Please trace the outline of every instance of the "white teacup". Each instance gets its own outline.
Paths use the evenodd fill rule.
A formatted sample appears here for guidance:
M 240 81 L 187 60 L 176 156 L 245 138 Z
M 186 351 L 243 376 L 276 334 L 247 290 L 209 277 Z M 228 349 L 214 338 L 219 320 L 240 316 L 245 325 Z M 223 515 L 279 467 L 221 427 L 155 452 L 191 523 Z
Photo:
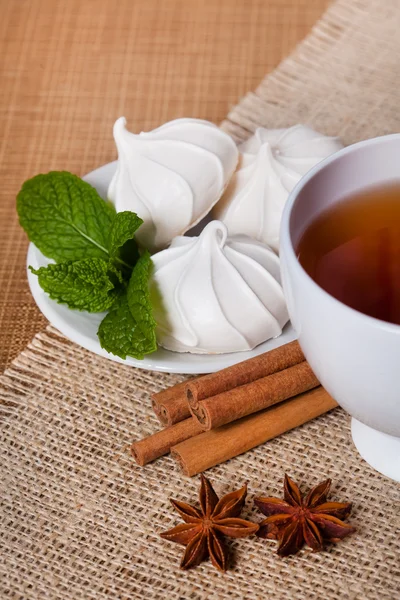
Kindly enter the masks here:
M 400 326 L 379 320 L 354 310 L 333 297 L 314 282 L 299 263 L 295 250 L 304 231 L 320 212 L 340 199 L 369 187 L 396 181 L 400 184 L 400 133 L 369 140 L 349 146 L 324 160 L 303 177 L 289 197 L 282 220 L 280 245 L 284 286 L 291 320 L 306 358 L 322 384 L 341 406 L 352 415 L 352 432 L 353 440 L 362 457 L 377 470 L 400 482 Z

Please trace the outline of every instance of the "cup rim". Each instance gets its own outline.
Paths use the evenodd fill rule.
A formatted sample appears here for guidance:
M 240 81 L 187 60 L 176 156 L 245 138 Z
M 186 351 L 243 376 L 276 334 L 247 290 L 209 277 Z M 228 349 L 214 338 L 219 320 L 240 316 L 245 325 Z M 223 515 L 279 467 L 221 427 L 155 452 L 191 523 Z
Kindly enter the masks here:
M 307 172 L 296 185 L 290 193 L 285 205 L 282 216 L 280 236 L 280 243 L 281 247 L 285 247 L 285 260 L 290 261 L 292 266 L 301 276 L 306 278 L 307 283 L 333 305 L 353 314 L 353 317 L 365 322 L 376 327 L 383 328 L 392 332 L 400 335 L 400 325 L 379 319 L 366 314 L 351 307 L 334 297 L 317 283 L 314 280 L 303 267 L 298 259 L 292 241 L 292 237 L 290 233 L 290 223 L 292 212 L 299 195 L 302 190 L 316 175 L 338 159 L 349 154 L 362 147 L 372 146 L 392 140 L 400 140 L 400 133 L 395 133 L 376 137 L 352 144 L 334 153 L 321 161 Z

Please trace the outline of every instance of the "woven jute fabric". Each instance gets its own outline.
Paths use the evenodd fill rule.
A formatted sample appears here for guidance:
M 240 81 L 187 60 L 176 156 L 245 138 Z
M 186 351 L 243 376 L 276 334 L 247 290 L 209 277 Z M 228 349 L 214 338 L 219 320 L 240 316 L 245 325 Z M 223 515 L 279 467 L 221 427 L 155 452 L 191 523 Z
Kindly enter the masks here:
M 131 441 L 154 431 L 159 425 L 150 408 L 150 393 L 182 380 L 183 376 L 149 373 L 104 360 L 73 345 L 50 328 L 37 336 L 0 379 L 0 396 L 2 403 L 2 438 L 0 443 L 2 550 L 0 589 L 1 597 L 35 599 L 106 598 L 227 599 L 302 598 L 396 599 L 400 591 L 400 486 L 375 472 L 359 456 L 352 445 L 348 415 L 339 409 L 208 472 L 218 493 L 223 494 L 248 482 L 250 492 L 243 516 L 259 521 L 263 517 L 251 506 L 254 495 L 279 495 L 286 471 L 306 489 L 328 476 L 333 479 L 332 500 L 353 500 L 354 509 L 349 521 L 359 529 L 356 534 L 318 555 L 305 549 L 295 557 L 280 560 L 275 553 L 275 543 L 253 538 L 230 541 L 230 571 L 220 575 L 208 562 L 188 573 L 177 569 L 182 548 L 160 539 L 158 533 L 180 521 L 168 502 L 169 496 L 195 503 L 199 478 L 184 478 L 170 456 L 142 469 L 136 466 L 128 451 Z M 232 111 L 223 126 L 238 139 L 244 139 L 258 124 L 278 126 L 303 121 L 326 132 L 340 135 L 348 142 L 400 129 L 400 92 L 397 86 L 400 50 L 400 3 L 396 0 L 341 0 L 333 5 L 299 49 Z
M 199 479 L 182 477 L 172 458 L 166 457 L 142 469 L 134 463 L 128 449 L 133 438 L 151 433 L 159 426 L 150 408 L 150 394 L 178 380 L 178 376 L 154 374 L 109 362 L 74 346 L 50 329 L 38 335 L 2 378 L 0 396 L 5 408 L 0 456 L 2 488 L 2 545 L 1 582 L 2 597 L 29 599 L 119 598 L 212 599 L 244 599 L 287 598 L 293 600 L 331 598 L 360 599 L 395 599 L 400 589 L 399 554 L 400 487 L 369 468 L 352 447 L 348 416 L 339 409 L 208 472 L 218 493 L 223 494 L 248 482 L 250 492 L 243 516 L 259 522 L 264 517 L 253 508 L 252 499 L 255 495 L 281 495 L 283 474 L 288 471 L 306 489 L 329 476 L 333 479 L 332 499 L 354 501 L 353 514 L 349 520 L 359 529 L 355 535 L 317 555 L 305 550 L 290 559 L 278 559 L 274 542 L 252 538 L 230 541 L 230 571 L 220 575 L 209 562 L 187 573 L 178 569 L 183 547 L 161 540 L 158 534 L 180 521 L 168 501 L 169 496 L 196 504 L 198 500 Z
M 64 169 L 82 175 L 117 157 L 111 129 L 115 118 L 125 115 L 132 130 L 138 131 L 151 129 L 170 119 L 185 116 L 204 118 L 219 123 L 243 94 L 256 86 L 264 74 L 272 70 L 306 34 L 326 7 L 328 0 L 168 0 L 0 0 L 0 71 L 1 75 L 0 118 L 0 366 L 1 372 L 46 323 L 29 294 L 25 270 L 27 239 L 17 222 L 15 211 L 15 197 L 23 181 L 31 176 L 54 169 Z

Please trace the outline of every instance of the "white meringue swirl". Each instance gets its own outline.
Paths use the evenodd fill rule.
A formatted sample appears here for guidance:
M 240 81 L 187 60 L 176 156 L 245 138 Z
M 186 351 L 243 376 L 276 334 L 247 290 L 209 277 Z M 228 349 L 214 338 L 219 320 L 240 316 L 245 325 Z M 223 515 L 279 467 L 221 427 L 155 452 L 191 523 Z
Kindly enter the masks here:
M 125 117 L 121 117 L 114 124 L 114 136 L 118 152 L 118 167 L 108 189 L 108 197 L 115 205 L 117 212 L 128 210 L 137 213 L 144 221 L 136 236 L 139 242 L 151 251 L 163 248 L 177 235 L 184 233 L 208 213 L 221 196 L 236 167 L 238 159 L 238 151 L 233 139 L 210 122 L 196 119 L 178 119 L 167 123 L 153 131 L 134 134 L 127 130 Z
M 224 195 L 213 210 L 213 216 L 226 224 L 230 235 L 241 233 L 249 235 L 270 245 L 275 251 L 279 251 L 279 234 L 282 212 L 289 194 L 304 174 L 324 158 L 341 149 L 343 145 L 338 138 L 325 136 L 304 125 L 297 125 L 286 129 L 275 129 L 269 130 L 259 127 L 249 140 L 239 146 L 241 157 L 239 167 L 229 183 Z
M 153 255 L 154 270 L 150 286 L 154 314 L 157 324 L 157 339 L 160 345 L 172 351 L 198 353 L 224 353 L 250 350 L 266 340 L 280 335 L 283 327 L 289 319 L 281 284 L 279 258 L 270 248 L 246 236 L 237 236 L 227 239 L 227 228 L 220 222 L 212 220 L 198 237 L 176 237 L 168 249 Z

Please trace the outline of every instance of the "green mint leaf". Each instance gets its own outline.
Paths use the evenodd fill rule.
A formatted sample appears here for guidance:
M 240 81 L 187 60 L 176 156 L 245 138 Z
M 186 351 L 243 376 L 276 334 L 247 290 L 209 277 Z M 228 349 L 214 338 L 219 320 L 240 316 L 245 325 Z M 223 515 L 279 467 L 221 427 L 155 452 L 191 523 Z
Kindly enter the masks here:
M 139 257 L 138 249 L 134 240 L 134 235 L 138 228 L 142 225 L 143 221 L 134 212 L 125 211 L 116 214 L 109 235 L 108 251 L 111 259 L 116 259 L 123 263 L 133 267 Z
M 26 181 L 23 185 L 17 197 L 17 207 L 20 223 L 30 239 L 43 254 L 57 262 L 67 260 L 79 260 L 85 258 L 98 258 L 109 259 L 108 244 L 110 230 L 115 217 L 115 210 L 111 204 L 103 200 L 92 186 L 71 173 L 54 171 L 47 174 L 40 174 Z
M 107 351 L 124 359 L 129 355 L 142 360 L 145 354 L 139 350 L 136 353 L 134 349 L 135 344 L 136 328 L 136 322 L 133 318 L 130 312 L 127 300 L 126 292 L 118 298 L 110 312 L 105 317 L 98 328 L 98 336 L 101 347 Z
M 112 309 L 103 320 L 99 327 L 98 334 L 101 346 L 107 351 L 124 359 L 129 356 L 139 359 L 143 359 L 145 355 L 154 352 L 157 347 L 155 333 L 156 324 L 153 318 L 148 286 L 152 265 L 150 255 L 147 251 L 138 261 L 133 270 L 127 292 L 119 297 Z
M 155 351 L 157 347 L 155 331 L 156 323 L 153 317 L 152 305 L 150 300 L 149 285 L 149 281 L 153 266 L 149 252 L 145 251 L 136 264 L 128 285 L 127 294 L 128 303 L 132 316 L 136 319 L 143 338 L 146 342 L 145 346 L 147 349 L 146 353 Z
M 42 267 L 36 270 L 30 267 L 31 271 L 38 276 L 39 283 L 43 290 L 48 293 L 51 298 L 61 304 L 66 304 L 69 308 L 91 312 L 102 312 L 110 309 L 119 294 L 118 283 L 118 272 L 104 260 L 97 258 L 90 258 L 79 261 L 50 264 L 46 267 Z

